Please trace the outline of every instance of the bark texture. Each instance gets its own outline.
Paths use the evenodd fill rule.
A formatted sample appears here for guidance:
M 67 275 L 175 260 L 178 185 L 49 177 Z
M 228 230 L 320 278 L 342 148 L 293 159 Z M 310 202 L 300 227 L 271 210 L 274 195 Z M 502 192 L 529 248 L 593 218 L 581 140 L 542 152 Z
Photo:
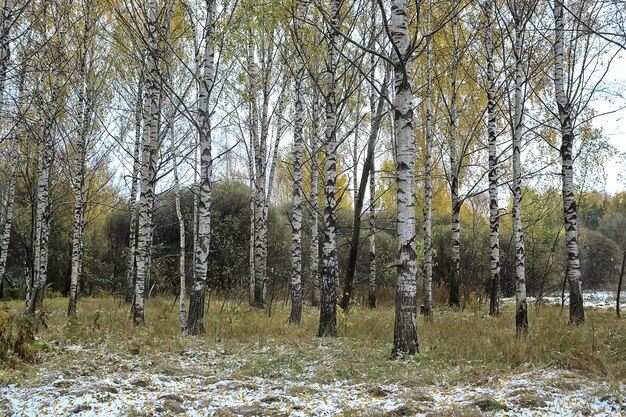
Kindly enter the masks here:
M 145 287 L 149 277 L 150 260 L 153 224 L 152 223 L 155 192 L 159 141 L 161 96 L 159 67 L 160 59 L 158 24 L 158 17 L 159 13 L 156 0 L 150 0 L 148 4 L 147 17 L 147 48 L 146 71 L 146 100 L 144 108 L 141 168 L 140 194 L 138 214 L 136 273 L 133 312 L 133 321 L 135 325 L 143 324 L 145 320 L 144 313 L 144 303 Z
M 577 208 L 574 193 L 573 155 L 573 145 L 574 137 L 573 133 L 572 108 L 569 98 L 566 92 L 564 69 L 564 40 L 565 36 L 564 23 L 564 7 L 563 0 L 555 0 L 554 8 L 555 28 L 555 41 L 554 45 L 555 63 L 555 92 L 561 132 L 561 144 L 560 151 L 562 170 L 562 193 L 566 239 L 566 269 L 570 292 L 570 306 L 569 323 L 578 324 L 584 322 L 584 312 L 582 292 L 582 278 L 580 266 L 580 254 L 578 241 Z
M 311 236 L 310 248 L 311 266 L 310 264 L 311 302 L 312 306 L 319 306 L 320 292 L 319 265 L 319 228 L 318 181 L 319 175 L 318 154 L 320 143 L 320 124 L 321 112 L 319 108 L 319 95 L 315 94 L 312 106 L 312 132 L 310 141 L 311 155 L 311 185 L 310 198 L 311 226 L 310 232 Z
M 520 11 L 514 11 L 515 16 L 514 39 L 515 66 L 514 71 L 515 82 L 514 103 L 513 138 L 513 185 L 513 220 L 515 255 L 515 288 L 516 310 L 515 318 L 517 336 L 528 333 L 528 312 L 526 296 L 525 267 L 525 252 L 524 235 L 521 216 L 522 186 L 521 159 L 521 143 L 523 131 L 523 114 L 524 110 L 523 99 L 524 72 L 522 55 L 523 51 L 524 18 L 519 15 Z
M 458 31 L 459 19 L 455 17 L 451 21 L 452 26 L 453 48 L 451 84 L 451 93 L 449 109 L 449 148 L 451 204 L 451 221 L 452 233 L 451 237 L 452 259 L 452 268 L 450 280 L 450 293 L 449 304 L 456 307 L 460 306 L 460 272 L 461 254 L 460 241 L 461 225 L 460 221 L 461 201 L 459 193 L 459 168 L 460 162 L 458 159 L 458 122 L 457 95 L 458 91 L 457 82 L 459 63 L 459 46 Z
M 198 244 L 195 258 L 194 273 L 194 284 L 191 291 L 186 333 L 195 335 L 205 332 L 204 321 L 205 298 L 207 281 L 208 259 L 210 244 L 210 227 L 211 193 L 212 189 L 211 174 L 212 167 L 211 144 L 210 95 L 213 88 L 215 77 L 214 50 L 215 24 L 215 14 L 216 2 L 212 0 L 205 0 L 206 7 L 208 14 L 204 37 L 205 46 L 202 62 L 202 73 L 199 85 L 199 98 L 198 115 L 200 158 L 200 176 L 198 222 L 198 230 L 197 234 Z
M 397 262 L 396 305 L 392 356 L 414 355 L 419 351 L 416 327 L 417 304 L 416 297 L 417 284 L 416 279 L 417 268 L 416 255 L 416 231 L 414 207 L 414 167 L 415 151 L 413 127 L 413 99 L 411 87 L 410 62 L 410 43 L 409 38 L 406 0 L 391 0 L 391 34 L 393 46 L 392 58 L 394 69 L 395 96 L 394 101 L 394 114 L 396 151 L 397 220 L 398 256 Z
M 181 332 L 185 330 L 187 325 L 186 296 L 186 268 L 185 264 L 186 250 L 186 231 L 183 213 L 182 214 L 180 184 L 178 170 L 178 159 L 173 126 L 172 125 L 171 149 L 172 167 L 174 182 L 174 187 L 175 207 L 179 228 L 179 321 L 181 328 Z M 174 124 L 174 115 L 172 115 L 170 123 Z
M 133 155 L 133 168 L 131 182 L 131 188 L 129 202 L 129 223 L 130 227 L 129 236 L 129 256 L 127 262 L 126 277 L 126 281 L 129 288 L 126 295 L 126 301 L 131 302 L 134 298 L 134 290 L 136 275 L 137 241 L 137 217 L 138 209 L 137 192 L 140 180 L 141 166 L 142 131 L 143 113 L 143 74 L 139 75 L 135 110 L 134 114 L 135 118 L 135 143 Z
M 13 221 L 13 210 L 14 206 L 17 176 L 20 153 L 19 139 L 16 135 L 12 139 L 12 155 L 11 160 L 13 165 L 9 179 L 7 190 L 5 209 L 2 226 L 2 230 L 0 233 L 0 280 L 3 279 L 6 267 L 6 263 Z
M 13 0 L 5 0 L 3 5 L 0 26 L 0 109 L 3 107 L 4 89 L 7 76 L 8 66 L 10 59 L 11 50 L 10 49 L 11 36 L 10 32 L 14 22 L 14 4 Z
M 289 322 L 293 324 L 299 324 L 301 319 L 302 309 L 302 223 L 303 183 L 302 164 L 303 142 L 303 119 L 302 86 L 304 75 L 304 71 L 301 67 L 296 71 L 295 88 L 295 104 L 294 117 L 293 176 L 294 180 L 293 193 L 292 234 L 292 246 L 291 297 L 291 310 L 289 318 Z
M 432 83 L 432 40 L 429 36 L 426 40 L 426 81 L 424 102 L 425 106 L 424 134 L 425 138 L 425 161 L 424 210 L 424 295 L 422 313 L 428 321 L 432 320 L 433 308 L 432 275 L 433 267 L 432 212 L 432 198 L 433 194 L 432 175 L 432 169 L 433 165 L 432 156 L 432 99 L 431 95 Z M 426 33 L 430 34 L 431 28 L 431 1 L 427 1 Z
M 498 172 L 498 162 L 496 127 L 496 79 L 494 69 L 493 23 L 493 7 L 492 0 L 487 0 L 485 4 L 485 16 L 487 29 L 486 34 L 487 74 L 487 123 L 489 154 L 489 187 L 490 221 L 490 305 L 489 314 L 495 316 L 500 316 L 500 254 L 499 243 L 500 237 L 499 233 Z
M 336 161 L 338 144 L 336 134 L 337 117 L 336 94 L 336 71 L 338 55 L 337 40 L 339 25 L 340 0 L 330 0 L 328 36 L 328 42 L 327 87 L 325 95 L 326 113 L 325 146 L 326 150 L 325 161 L 324 208 L 324 229 L 322 245 L 320 276 L 321 290 L 319 329 L 317 333 L 318 337 L 337 336 L 337 319 L 336 315 L 338 271 L 337 258 L 336 225 L 336 198 L 335 194 L 336 174 Z
M 72 176 L 74 197 L 74 215 L 69 298 L 67 316 L 76 316 L 76 307 L 80 280 L 82 272 L 82 265 L 84 238 L 84 226 L 85 205 L 84 201 L 86 150 L 88 141 L 92 128 L 93 96 L 93 81 L 89 76 L 90 56 L 89 56 L 92 43 L 91 29 L 93 25 L 90 4 L 86 4 L 82 43 L 79 52 L 79 71 L 80 77 L 78 91 L 79 124 L 78 135 L 74 143 L 74 149 L 75 157 Z

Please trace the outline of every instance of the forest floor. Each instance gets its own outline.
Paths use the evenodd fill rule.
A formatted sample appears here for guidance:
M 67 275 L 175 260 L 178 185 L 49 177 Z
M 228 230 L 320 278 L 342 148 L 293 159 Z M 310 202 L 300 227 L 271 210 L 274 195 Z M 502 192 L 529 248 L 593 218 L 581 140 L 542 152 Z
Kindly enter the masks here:
M 588 308 L 584 325 L 567 326 L 567 311 L 555 306 L 530 307 L 530 335 L 518 340 L 515 335 L 512 305 L 506 303 L 501 318 L 489 317 L 485 306 L 470 303 L 462 310 L 438 309 L 431 324 L 418 320 L 421 353 L 415 357 L 390 361 L 394 309 L 387 305 L 371 311 L 354 305 L 349 315 L 339 314 L 340 337 L 330 339 L 316 339 L 317 309 L 306 307 L 300 327 L 285 324 L 289 309 L 283 304 L 261 311 L 229 301 L 211 301 L 206 322 L 207 334 L 201 337 L 181 337 L 172 299 L 160 298 L 148 300 L 145 326 L 133 327 L 127 306 L 112 298 L 82 298 L 76 321 L 65 318 L 66 298 L 46 299 L 46 327 L 40 327 L 35 345 L 37 352 L 35 364 L 13 360 L 0 365 L 0 416 L 261 416 L 395 416 L 399 415 L 442 416 L 557 416 L 583 415 L 612 416 L 626 415 L 626 320 L 618 320 L 612 310 Z M 17 313 L 22 304 L 9 303 L 6 307 Z

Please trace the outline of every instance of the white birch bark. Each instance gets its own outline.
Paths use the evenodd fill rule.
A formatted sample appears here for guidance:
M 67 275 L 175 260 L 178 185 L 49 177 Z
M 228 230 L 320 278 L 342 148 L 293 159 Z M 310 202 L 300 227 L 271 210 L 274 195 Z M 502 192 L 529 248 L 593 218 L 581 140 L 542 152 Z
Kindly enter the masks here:
M 181 204 L 181 199 L 180 184 L 178 170 L 178 166 L 177 151 L 175 142 L 174 127 L 173 129 L 174 118 L 172 117 L 171 121 L 172 125 L 171 146 L 172 170 L 173 170 L 174 186 L 175 207 L 179 228 L 179 320 L 182 332 L 186 329 L 187 322 L 186 299 L 186 269 L 185 265 L 186 247 L 185 224 Z
M 487 123 L 489 155 L 489 190 L 490 214 L 490 315 L 495 316 L 500 315 L 500 283 L 499 210 L 498 183 L 499 179 L 498 172 L 498 162 L 496 127 L 496 79 L 494 69 L 493 21 L 493 0 L 486 0 L 485 6 L 486 32 L 487 78 Z
M 9 179 L 7 189 L 7 193 L 5 210 L 1 233 L 0 234 L 0 280 L 3 279 L 5 271 L 12 226 L 13 220 L 13 209 L 14 205 L 17 175 L 20 153 L 20 149 L 19 138 L 16 136 L 12 136 L 12 152 L 11 161 L 13 165 Z
M 82 269 L 82 258 L 84 235 L 84 214 L 85 206 L 84 201 L 86 150 L 89 135 L 91 135 L 93 91 L 92 81 L 89 77 L 89 55 L 92 44 L 91 30 L 93 23 L 91 17 L 90 4 L 86 4 L 84 8 L 82 42 L 79 48 L 79 71 L 80 77 L 78 91 L 79 126 L 78 135 L 74 144 L 75 157 L 72 175 L 74 198 L 74 215 L 69 298 L 67 316 L 76 316 L 76 306 Z
M 129 200 L 129 222 L 130 226 L 129 237 L 129 255 L 127 263 L 126 278 L 128 289 L 126 297 L 126 302 L 131 302 L 134 298 L 134 290 L 136 275 L 137 245 L 137 214 L 138 210 L 137 191 L 139 185 L 141 169 L 142 125 L 143 117 L 143 70 L 139 76 L 135 112 L 134 110 L 135 122 L 135 143 L 133 155 L 133 168 L 131 182 L 131 188 Z
M 416 279 L 417 268 L 416 255 L 416 237 L 414 205 L 414 169 L 415 149 L 413 127 L 413 97 L 411 88 L 410 57 L 410 42 L 409 37 L 406 0 L 391 0 L 391 24 L 392 58 L 394 69 L 395 96 L 394 103 L 394 113 L 396 145 L 397 225 L 398 251 L 396 291 L 396 306 L 392 357 L 417 354 L 418 350 L 416 323 L 417 308 L 416 297 L 417 284 Z
M 566 82 L 564 72 L 564 40 L 565 36 L 564 23 L 564 0 L 555 0 L 554 6 L 555 32 L 554 52 L 555 56 L 555 93 L 559 116 L 561 135 L 561 146 L 560 150 L 562 169 L 562 194 L 565 229 L 566 251 L 566 268 L 570 291 L 570 306 L 569 323 L 578 324 L 584 322 L 584 312 L 582 292 L 582 279 L 580 267 L 580 254 L 578 241 L 577 208 L 574 193 L 573 157 L 573 143 L 574 139 L 572 121 L 572 107 L 565 86 Z
M 195 273 L 194 282 L 191 293 L 186 332 L 190 334 L 199 334 L 205 332 L 204 321 L 205 298 L 207 282 L 208 258 L 210 246 L 210 234 L 211 226 L 210 219 L 212 185 L 211 180 L 212 162 L 211 147 L 210 95 L 213 88 L 215 77 L 214 51 L 215 23 L 215 14 L 216 2 L 212 0 L 205 0 L 207 19 L 204 35 L 204 52 L 202 62 L 202 73 L 200 82 L 198 114 L 200 156 L 200 178 L 198 224 L 198 244 L 194 268 Z
M 81 273 L 81 257 L 84 226 L 84 204 L 83 200 L 84 194 L 84 172 L 86 153 L 86 143 L 90 128 L 89 114 L 91 110 L 86 100 L 86 92 L 85 89 L 79 94 L 79 106 L 82 108 L 81 113 L 81 124 L 80 131 L 75 146 L 75 157 L 73 173 L 74 209 L 74 218 L 72 247 L 69 302 L 67 316 L 75 316 L 79 282 Z
M 301 320 L 302 308 L 302 220 L 303 184 L 302 163 L 303 141 L 303 115 L 302 92 L 302 85 L 304 77 L 304 71 L 300 64 L 296 71 L 295 86 L 294 132 L 294 137 L 293 154 L 294 158 L 293 167 L 293 176 L 294 180 L 293 191 L 292 236 L 291 306 L 291 312 L 289 318 L 289 322 L 293 324 L 299 324 Z
M 432 99 L 431 95 L 432 81 L 432 39 L 430 35 L 431 27 L 431 18 L 432 12 L 430 0 L 427 3 L 426 32 L 429 36 L 426 40 L 426 65 L 425 108 L 424 135 L 425 133 L 425 182 L 424 191 L 425 195 L 424 210 L 424 296 L 422 313 L 427 320 L 432 320 L 433 301 L 432 280 L 433 243 L 432 238 L 432 169 L 433 165 L 432 156 Z
M 26 309 L 26 313 L 30 315 L 34 314 L 37 307 L 42 302 L 43 290 L 46 281 L 47 263 L 47 246 L 49 234 L 50 186 L 50 176 L 53 148 L 53 141 L 52 137 L 54 129 L 51 121 L 45 115 L 39 141 L 38 172 L 35 223 L 35 231 L 33 241 L 33 245 L 34 261 L 32 283 L 28 292 L 28 296 Z M 43 109 L 41 113 L 46 113 Z
M 340 0 L 330 0 L 328 28 L 328 56 L 325 98 L 326 110 L 325 147 L 326 151 L 325 158 L 324 210 L 324 229 L 322 245 L 320 276 L 321 291 L 320 308 L 320 318 L 317 336 L 322 337 L 333 337 L 337 335 L 336 316 L 338 269 L 337 260 L 336 221 L 336 198 L 335 194 L 336 174 L 336 161 L 338 144 L 336 134 L 336 71 L 338 59 L 337 40 L 337 35 L 339 28 Z
M 137 275 L 135 285 L 133 320 L 136 325 L 144 323 L 144 302 L 145 286 L 149 277 L 149 273 L 152 233 L 152 207 L 154 200 L 157 158 L 159 139 L 160 97 L 159 53 L 157 19 L 158 13 L 156 0 L 150 0 L 148 4 L 147 19 L 147 35 L 148 43 L 146 65 L 146 101 L 144 107 L 144 122 L 142 146 L 140 193 L 138 216 L 137 261 Z
M 2 108 L 4 96 L 4 90 L 10 58 L 10 31 L 14 22 L 14 7 L 13 0 L 5 0 L 2 10 L 2 20 L 0 23 L 0 109 Z
M 249 252 L 249 302 L 250 306 L 254 306 L 255 273 L 255 227 L 255 184 L 254 177 L 255 179 L 254 168 L 254 143 L 251 139 L 248 158 L 249 183 L 250 191 L 250 229 Z
M 42 302 L 47 279 L 48 253 L 51 213 L 51 175 L 55 144 L 57 106 L 61 105 L 58 101 L 60 88 L 59 71 L 61 67 L 60 62 L 61 56 L 61 39 L 49 40 L 55 49 L 56 59 L 56 68 L 52 70 L 53 84 L 47 100 L 42 97 L 37 100 L 38 102 L 41 124 L 39 140 L 38 171 L 34 232 L 33 239 L 33 252 L 34 256 L 32 280 L 27 291 L 26 314 L 34 315 L 36 309 Z M 40 91 L 41 97 L 46 95 L 45 91 Z
M 521 11 L 514 11 L 514 47 L 515 65 L 514 72 L 515 82 L 514 105 L 513 136 L 513 209 L 515 257 L 515 287 L 516 309 L 516 331 L 518 335 L 526 334 L 528 330 L 528 324 L 525 275 L 525 254 L 524 235 L 521 217 L 522 183 L 521 166 L 521 144 L 523 129 L 523 114 L 524 110 L 523 99 L 524 73 L 522 57 L 523 47 L 524 20 L 521 15 Z
M 458 91 L 457 86 L 458 69 L 460 64 L 459 59 L 458 30 L 459 20 L 456 16 L 451 22 L 452 26 L 453 48 L 451 83 L 451 90 L 449 119 L 450 136 L 449 140 L 450 154 L 450 177 L 451 199 L 451 228 L 452 268 L 450 280 L 450 297 L 449 304 L 452 306 L 460 306 L 460 259 L 461 255 L 460 240 L 461 227 L 460 220 L 461 203 L 459 195 L 459 177 L 458 144 L 458 122 L 457 95 Z
M 312 306 L 319 306 L 320 291 L 319 270 L 319 228 L 318 185 L 319 172 L 318 155 L 320 140 L 320 126 L 321 112 L 319 104 L 319 96 L 316 92 L 312 104 L 312 132 L 310 140 L 311 156 L 311 187 L 310 194 L 311 228 L 310 233 L 311 237 L 310 248 L 311 266 L 310 264 L 311 284 L 311 302 Z
M 255 272 L 254 285 L 254 307 L 263 308 L 265 303 L 266 269 L 267 262 L 266 255 L 266 236 L 267 232 L 266 223 L 266 173 L 267 151 L 267 137 L 269 130 L 267 123 L 269 110 L 268 106 L 269 94 L 264 86 L 259 133 L 259 116 L 256 101 L 256 91 L 255 87 L 259 79 L 253 53 L 248 52 L 252 61 L 248 63 L 251 88 L 252 114 L 251 132 L 254 145 L 255 177 L 254 196 L 254 237 L 255 241 L 254 248 L 254 268 Z M 264 51 L 260 51 L 263 59 Z

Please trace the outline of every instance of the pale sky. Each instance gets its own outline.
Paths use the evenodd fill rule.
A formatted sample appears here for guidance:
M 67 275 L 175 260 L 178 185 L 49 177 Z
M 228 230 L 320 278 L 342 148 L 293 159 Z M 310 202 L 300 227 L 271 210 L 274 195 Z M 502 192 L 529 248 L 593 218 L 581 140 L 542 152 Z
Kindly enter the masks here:
M 613 98 L 612 102 L 604 101 L 603 102 L 597 101 L 590 105 L 600 113 L 611 111 L 626 106 L 626 54 L 622 53 L 612 62 L 611 67 L 605 78 L 605 84 L 615 91 L 619 97 Z M 619 110 L 621 111 L 596 118 L 594 121 L 595 126 L 603 129 L 603 134 L 620 153 L 626 153 L 626 109 Z M 612 194 L 618 192 L 626 190 L 626 184 L 618 178 L 619 174 L 626 170 L 626 165 L 618 156 L 605 163 L 605 168 L 607 175 L 606 191 Z

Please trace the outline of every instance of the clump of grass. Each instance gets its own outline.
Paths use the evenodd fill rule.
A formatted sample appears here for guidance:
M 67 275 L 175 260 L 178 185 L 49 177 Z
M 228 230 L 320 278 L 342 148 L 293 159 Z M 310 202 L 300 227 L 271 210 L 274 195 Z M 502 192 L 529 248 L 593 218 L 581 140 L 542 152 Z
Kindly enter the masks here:
M 36 317 L 25 316 L 20 314 L 16 314 L 8 309 L 0 310 L 0 361 L 12 363 L 17 359 L 29 362 L 34 362 L 37 356 L 38 349 L 33 343 L 35 339 L 34 336 L 37 330 L 38 323 L 45 325 L 45 321 L 41 318 L 43 315 Z

